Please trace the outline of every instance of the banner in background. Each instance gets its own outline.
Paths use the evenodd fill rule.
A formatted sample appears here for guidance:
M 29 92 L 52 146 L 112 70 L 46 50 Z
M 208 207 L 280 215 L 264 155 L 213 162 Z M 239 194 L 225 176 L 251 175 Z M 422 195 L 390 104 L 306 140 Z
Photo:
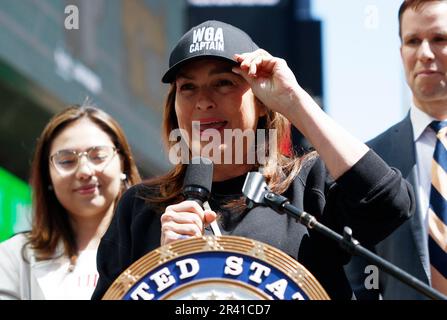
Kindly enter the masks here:
M 30 229 L 31 219 L 31 189 L 29 185 L 6 170 L 0 167 L 0 242 L 7 239 L 18 232 Z

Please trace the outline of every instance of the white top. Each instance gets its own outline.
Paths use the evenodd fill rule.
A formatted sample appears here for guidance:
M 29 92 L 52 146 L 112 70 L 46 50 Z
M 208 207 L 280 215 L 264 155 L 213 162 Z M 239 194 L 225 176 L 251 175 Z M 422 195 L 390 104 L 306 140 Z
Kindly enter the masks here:
M 419 197 L 419 202 L 421 206 L 421 211 L 423 214 L 423 218 L 425 222 L 424 226 L 427 233 L 428 225 L 428 217 L 429 199 L 431 187 L 431 172 L 432 160 L 436 143 L 436 133 L 428 126 L 432 121 L 439 120 L 430 116 L 412 104 L 410 111 L 410 116 L 413 129 L 416 154 L 418 180 L 419 182 L 417 186 Z
M 98 279 L 98 274 L 96 266 L 96 254 L 97 250 L 88 250 L 80 252 L 74 269 L 70 272 L 70 261 L 65 255 L 51 260 L 40 261 L 36 261 L 32 250 L 27 249 L 26 252 L 29 262 L 25 261 L 22 256 L 22 246 L 26 242 L 26 238 L 24 234 L 19 234 L 6 241 L 0 243 L 0 299 L 41 300 L 88 300 L 92 295 Z M 62 251 L 62 246 L 59 245 L 56 256 Z

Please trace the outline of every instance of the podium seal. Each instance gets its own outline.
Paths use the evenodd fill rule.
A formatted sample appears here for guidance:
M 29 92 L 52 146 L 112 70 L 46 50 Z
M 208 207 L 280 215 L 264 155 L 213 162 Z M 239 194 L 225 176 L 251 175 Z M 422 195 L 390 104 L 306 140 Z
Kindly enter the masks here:
M 147 253 L 124 271 L 113 283 L 102 299 L 141 300 L 164 300 L 168 299 L 179 300 L 325 300 L 330 298 L 312 274 L 297 261 L 278 249 L 258 241 L 246 238 L 233 236 L 204 236 L 174 242 Z

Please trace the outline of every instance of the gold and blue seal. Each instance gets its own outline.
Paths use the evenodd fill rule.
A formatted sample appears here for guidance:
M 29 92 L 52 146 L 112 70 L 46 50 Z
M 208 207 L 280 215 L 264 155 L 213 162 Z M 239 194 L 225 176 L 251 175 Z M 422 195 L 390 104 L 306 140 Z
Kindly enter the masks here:
M 278 249 L 258 241 L 246 238 L 233 236 L 205 236 L 180 240 L 151 251 L 127 268 L 113 283 L 102 299 L 141 300 L 164 300 L 168 299 L 179 300 L 326 300 L 330 298 L 323 288 L 311 273 L 297 261 Z

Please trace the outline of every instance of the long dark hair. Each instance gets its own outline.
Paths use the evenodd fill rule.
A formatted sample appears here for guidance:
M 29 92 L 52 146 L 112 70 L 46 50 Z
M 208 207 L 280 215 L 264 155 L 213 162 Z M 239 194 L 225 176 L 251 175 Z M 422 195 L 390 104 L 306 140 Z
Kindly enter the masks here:
M 66 210 L 58 200 L 54 191 L 50 190 L 51 181 L 49 165 L 50 147 L 56 136 L 69 125 L 81 119 L 88 119 L 100 127 L 104 132 L 108 134 L 121 156 L 123 163 L 123 171 L 127 177 L 121 188 L 117 200 L 124 190 L 141 181 L 129 144 L 120 125 L 109 115 L 96 107 L 73 105 L 52 117 L 38 139 L 31 168 L 30 182 L 32 189 L 32 196 L 33 214 L 32 229 L 28 237 L 28 243 L 35 252 L 38 259 L 43 260 L 53 258 L 58 244 L 61 240 L 64 246 L 64 254 L 71 258 L 77 255 L 78 249 L 75 238 L 75 233 L 71 226 Z

